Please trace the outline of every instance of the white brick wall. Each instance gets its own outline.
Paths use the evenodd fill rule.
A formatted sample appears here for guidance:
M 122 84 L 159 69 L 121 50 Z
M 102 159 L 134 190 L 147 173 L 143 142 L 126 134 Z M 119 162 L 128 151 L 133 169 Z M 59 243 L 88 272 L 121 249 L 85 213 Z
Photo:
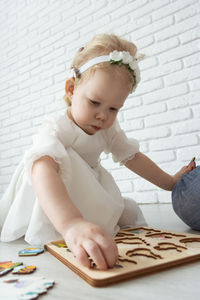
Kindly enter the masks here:
M 0 196 L 3 194 L 19 161 L 31 142 L 31 136 L 35 133 L 45 114 L 63 109 L 65 105 L 62 99 L 67 71 L 75 52 L 96 33 L 103 32 L 113 32 L 135 42 L 141 52 L 146 54 L 147 58 L 141 63 L 142 81 L 136 93 L 128 98 L 125 106 L 119 115 L 119 121 L 129 137 L 136 137 L 140 142 L 141 150 L 151 158 L 162 168 L 168 172 L 174 173 L 183 165 L 188 163 L 193 156 L 200 160 L 200 82 L 199 77 L 200 71 L 199 39 L 200 0 L 58 0 L 0 0 L 0 152 Z M 113 163 L 111 157 L 102 154 L 102 164 L 109 169 L 115 178 L 123 194 L 135 198 L 139 203 L 170 202 L 170 193 L 163 191 L 135 175 L 125 168 Z

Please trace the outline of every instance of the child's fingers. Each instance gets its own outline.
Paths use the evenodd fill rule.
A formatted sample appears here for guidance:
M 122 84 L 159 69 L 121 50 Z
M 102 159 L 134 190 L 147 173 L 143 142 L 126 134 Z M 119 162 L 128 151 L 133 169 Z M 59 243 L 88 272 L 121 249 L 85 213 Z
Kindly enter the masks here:
M 88 254 L 92 259 L 96 265 L 97 265 L 100 270 L 106 270 L 108 268 L 107 263 L 103 255 L 99 246 L 95 241 L 88 239 L 86 240 L 84 240 L 82 244 L 84 248 Z
M 82 247 L 78 247 L 76 246 L 75 246 L 73 251 L 72 249 L 72 251 L 74 255 L 80 262 L 80 263 L 86 267 L 90 268 L 90 264 L 91 266 L 90 261 L 87 253 Z
M 194 169 L 195 167 L 196 169 L 196 166 L 195 157 L 193 157 L 189 164 L 188 165 L 188 166 L 190 170 L 190 171 Z
M 181 172 L 182 176 L 184 174 L 188 174 L 190 172 L 194 169 L 196 168 L 196 164 L 195 161 L 191 161 L 188 165 L 183 167 L 180 172 Z
M 119 253 L 118 252 L 118 248 L 116 243 L 114 240 L 114 246 L 113 244 L 114 250 L 116 261 L 118 260 Z
M 185 171 L 184 174 L 188 174 L 190 172 L 194 169 L 195 169 L 196 165 L 195 162 L 191 162 L 185 167 Z
M 98 240 L 99 245 L 107 263 L 108 267 L 112 268 L 115 264 L 118 258 L 118 250 L 115 241 L 110 239 L 108 240 L 104 238 L 99 241 Z
M 192 171 L 196 166 L 196 165 L 195 161 L 193 161 L 189 163 L 189 166 Z

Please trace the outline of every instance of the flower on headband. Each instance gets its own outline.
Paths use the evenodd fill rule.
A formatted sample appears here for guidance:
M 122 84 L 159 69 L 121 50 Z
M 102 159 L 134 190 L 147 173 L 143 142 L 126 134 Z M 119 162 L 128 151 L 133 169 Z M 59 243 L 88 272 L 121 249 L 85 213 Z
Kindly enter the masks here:
M 123 63 L 126 64 L 131 64 L 129 63 L 133 61 L 133 58 L 128 51 L 123 51 L 122 53 L 123 57 L 122 60 L 123 58 Z
M 110 59 L 116 62 L 121 61 L 123 58 L 122 52 L 120 51 L 114 50 L 114 51 L 110 53 Z
M 136 70 L 137 66 L 137 62 L 138 61 L 134 60 L 130 62 L 129 65 L 132 70 Z
M 120 67 L 123 64 L 125 64 L 127 68 L 128 68 L 130 72 L 132 72 L 137 69 L 137 61 L 133 56 L 132 57 L 128 51 L 120 51 L 114 50 L 114 51 L 110 53 L 110 62 L 111 64 L 115 63 L 119 65 Z

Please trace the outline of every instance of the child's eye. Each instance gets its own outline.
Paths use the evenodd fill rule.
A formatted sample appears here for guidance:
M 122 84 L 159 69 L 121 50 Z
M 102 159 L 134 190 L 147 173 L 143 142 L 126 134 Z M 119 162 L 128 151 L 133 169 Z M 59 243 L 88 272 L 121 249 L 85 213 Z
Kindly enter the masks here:
M 100 103 L 94 100 L 90 100 L 91 103 L 95 105 L 99 105 Z
M 117 113 L 118 109 L 117 108 L 111 107 L 110 108 L 111 111 L 116 111 Z

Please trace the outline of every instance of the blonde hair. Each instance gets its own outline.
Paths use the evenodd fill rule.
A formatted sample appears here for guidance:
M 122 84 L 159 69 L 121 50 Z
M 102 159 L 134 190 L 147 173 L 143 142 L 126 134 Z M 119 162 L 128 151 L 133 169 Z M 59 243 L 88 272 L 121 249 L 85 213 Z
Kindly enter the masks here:
M 85 47 L 80 48 L 74 58 L 72 63 L 71 68 L 76 68 L 78 69 L 88 61 L 96 57 L 103 55 L 107 55 L 111 52 L 115 50 L 122 51 L 128 51 L 132 56 L 136 56 L 137 48 L 133 43 L 119 37 L 113 34 L 98 34 L 93 37 L 91 41 L 87 43 Z M 97 69 L 105 70 L 111 73 L 119 74 L 126 77 L 127 86 L 131 92 L 131 88 L 135 83 L 135 79 L 128 69 L 123 65 L 119 68 L 116 64 L 110 64 L 110 62 L 103 62 L 90 67 L 87 71 L 83 72 L 80 76 L 75 78 L 75 86 L 76 86 L 85 80 L 88 80 Z M 63 98 L 69 107 L 71 104 L 71 99 L 66 93 Z

